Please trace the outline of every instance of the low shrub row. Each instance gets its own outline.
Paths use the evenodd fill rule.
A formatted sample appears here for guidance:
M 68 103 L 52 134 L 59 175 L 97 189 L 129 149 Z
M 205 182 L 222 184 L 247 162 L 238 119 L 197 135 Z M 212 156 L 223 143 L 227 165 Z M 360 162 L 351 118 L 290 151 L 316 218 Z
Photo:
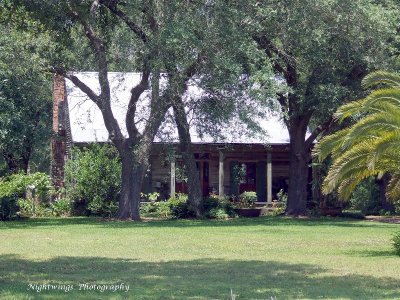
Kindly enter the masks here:
M 141 215 L 144 217 L 169 217 L 178 219 L 185 218 L 194 218 L 195 214 L 188 203 L 188 196 L 185 194 L 178 193 L 175 198 L 171 198 L 166 201 L 161 201 L 155 200 L 142 203 L 140 209 Z M 204 211 L 204 215 L 206 218 L 217 219 L 224 219 L 234 217 L 236 216 L 233 205 L 227 198 L 221 199 L 215 195 L 210 195 L 210 197 L 204 200 L 203 205 Z M 145 198 L 151 198 L 145 195 Z

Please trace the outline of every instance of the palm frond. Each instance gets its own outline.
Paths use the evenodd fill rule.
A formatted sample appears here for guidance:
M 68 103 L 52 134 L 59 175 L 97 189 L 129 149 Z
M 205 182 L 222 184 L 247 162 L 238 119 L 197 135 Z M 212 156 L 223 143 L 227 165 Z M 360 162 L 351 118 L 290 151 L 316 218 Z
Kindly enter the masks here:
M 396 200 L 400 198 L 400 173 L 395 173 L 397 174 L 392 174 L 392 176 L 388 184 L 387 189 L 386 196 L 389 198 L 387 199 Z
M 344 141 L 344 138 L 348 133 L 350 129 L 346 128 L 330 135 L 326 136 L 319 141 L 315 146 L 312 153 L 313 157 L 317 158 L 318 161 L 321 162 L 327 158 L 332 153 L 334 157 L 336 152 L 342 152 L 342 145 Z
M 400 88 L 400 75 L 396 73 L 385 71 L 376 71 L 369 74 L 364 78 L 362 82 L 362 86 L 365 88 L 369 88 L 382 84 L 389 86 L 387 87 Z
M 325 137 L 316 145 L 313 155 L 321 161 L 331 154 L 333 161 L 323 183 L 322 192 L 326 194 L 337 190 L 340 199 L 348 199 L 358 183 L 370 176 L 381 176 L 386 173 L 390 173 L 392 178 L 388 186 L 388 196 L 393 199 L 400 198 L 400 174 L 399 170 L 400 154 L 400 75 L 396 73 L 377 71 L 365 77 L 362 84 L 368 88 L 382 85 L 382 88 L 372 92 L 365 98 L 341 106 L 334 115 L 337 120 L 341 121 L 350 117 L 362 117 L 356 123 L 348 128 Z

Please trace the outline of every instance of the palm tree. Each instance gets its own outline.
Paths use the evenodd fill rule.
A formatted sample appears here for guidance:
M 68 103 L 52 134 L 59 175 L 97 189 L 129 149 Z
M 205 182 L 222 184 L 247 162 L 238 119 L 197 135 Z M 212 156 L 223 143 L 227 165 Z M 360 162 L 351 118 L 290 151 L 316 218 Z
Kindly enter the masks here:
M 322 139 L 315 147 L 314 154 L 321 162 L 331 154 L 333 162 L 323 183 L 322 192 L 327 195 L 337 189 L 340 200 L 347 200 L 358 183 L 371 176 L 381 176 L 388 172 L 391 176 L 387 189 L 387 198 L 392 199 L 400 198 L 400 74 L 381 71 L 377 71 L 366 76 L 362 82 L 363 87 L 368 88 L 379 87 L 363 99 L 351 102 L 340 107 L 335 114 L 335 118 L 340 122 L 351 117 L 358 120 L 354 125 L 327 136 Z

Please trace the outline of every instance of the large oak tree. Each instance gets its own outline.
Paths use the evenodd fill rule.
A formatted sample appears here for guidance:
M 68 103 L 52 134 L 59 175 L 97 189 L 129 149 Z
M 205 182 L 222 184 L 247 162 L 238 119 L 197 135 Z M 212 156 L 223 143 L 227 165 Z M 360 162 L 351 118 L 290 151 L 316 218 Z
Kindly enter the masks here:
M 253 9 L 249 18 L 249 23 L 254 40 L 265 53 L 273 65 L 275 74 L 285 79 L 289 92 L 277 95 L 284 121 L 288 128 L 290 137 L 290 165 L 287 215 L 301 215 L 306 213 L 308 170 L 311 158 L 310 151 L 314 140 L 331 126 L 331 115 L 340 104 L 357 96 L 360 92 L 359 86 L 362 77 L 371 69 L 384 67 L 388 60 L 388 47 L 390 40 L 395 37 L 398 18 L 398 8 L 393 0 L 380 2 L 359 0 L 351 1 L 336 0 L 332 1 L 314 0 L 310 1 L 286 0 L 282 1 L 253 2 Z M 311 135 L 307 136 L 308 128 L 312 129 Z

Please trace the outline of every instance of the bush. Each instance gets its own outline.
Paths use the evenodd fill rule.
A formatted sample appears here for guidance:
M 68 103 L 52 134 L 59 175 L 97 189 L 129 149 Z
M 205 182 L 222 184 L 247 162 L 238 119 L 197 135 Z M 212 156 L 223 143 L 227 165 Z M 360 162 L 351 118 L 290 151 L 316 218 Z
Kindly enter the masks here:
M 17 198 L 13 197 L 1 197 L 0 200 L 0 220 L 9 220 L 14 218 L 17 216 L 18 208 L 19 210 L 17 203 Z
M 225 196 L 222 200 L 216 195 L 210 195 L 210 197 L 206 198 L 204 201 L 204 207 L 205 217 L 213 219 L 225 219 L 231 217 L 236 217 L 236 212 L 234 211 L 234 207 L 232 203 Z
M 393 246 L 396 254 L 400 256 L 400 230 L 399 232 L 395 233 L 392 240 L 393 242 Z
M 395 214 L 400 215 L 400 199 L 393 201 L 393 205 L 395 210 Z
M 72 206 L 70 200 L 66 198 L 61 198 L 63 199 L 56 200 L 55 202 L 51 203 L 51 207 L 52 213 L 54 216 L 61 216 L 66 217 L 64 216 L 69 216 L 71 213 Z
M 240 207 L 244 208 L 249 207 L 254 207 L 255 203 L 257 200 L 257 196 L 256 192 L 248 192 L 246 191 L 239 195 L 239 202 L 237 206 Z
M 38 172 L 39 173 L 26 174 L 20 173 L 1 178 L 0 183 L 0 220 L 6 220 L 14 218 L 18 216 L 18 212 L 20 209 L 19 204 L 19 199 L 23 199 L 28 189 L 32 191 L 32 198 L 31 202 L 35 202 L 44 206 L 50 200 L 53 190 L 52 183 L 50 177 L 46 174 Z
M 351 209 L 361 211 L 365 215 L 372 214 L 377 215 L 382 208 L 381 205 L 379 193 L 379 188 L 375 182 L 373 178 L 372 178 L 363 182 L 356 187 L 351 196 L 350 201 L 350 205 Z
M 171 212 L 170 205 L 167 201 L 159 201 L 157 202 L 152 202 L 142 203 L 140 207 L 140 212 L 141 216 L 148 217 L 157 217 L 166 218 L 171 216 Z
M 168 200 L 168 204 L 170 208 L 171 214 L 172 217 L 177 218 L 191 218 L 195 216 L 195 214 L 190 208 L 187 202 L 188 198 L 189 197 L 185 194 L 178 193 L 175 198 L 171 198 Z
M 277 194 L 277 200 L 274 202 L 273 203 L 274 208 L 273 215 L 276 216 L 281 215 L 286 211 L 287 201 L 287 197 L 288 199 L 287 192 L 286 194 L 282 188 Z
M 210 195 L 209 197 L 204 200 L 203 205 L 204 211 L 207 212 L 211 210 L 212 209 L 217 208 L 220 206 L 221 202 L 217 195 Z
M 216 207 L 218 208 L 213 208 L 208 211 L 207 216 L 208 218 L 215 219 L 226 219 L 230 217 L 228 213 L 227 213 L 225 209 Z
M 18 214 L 18 215 L 22 217 L 49 217 L 53 216 L 51 205 L 34 201 L 31 199 L 20 199 L 17 201 L 19 209 Z
M 121 164 L 117 156 L 116 149 L 111 145 L 92 144 L 87 148 L 83 150 L 76 148 L 72 148 L 72 159 L 68 160 L 65 167 L 65 185 L 66 197 L 70 199 L 73 205 L 74 213 L 79 214 L 92 214 L 110 217 L 115 214 L 120 196 L 120 189 Z

